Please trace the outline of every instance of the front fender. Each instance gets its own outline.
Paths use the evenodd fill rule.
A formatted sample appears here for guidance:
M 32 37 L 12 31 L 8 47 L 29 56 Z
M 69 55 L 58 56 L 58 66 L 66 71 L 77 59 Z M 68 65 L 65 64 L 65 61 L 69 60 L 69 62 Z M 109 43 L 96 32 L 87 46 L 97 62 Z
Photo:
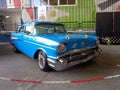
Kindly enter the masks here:
M 34 55 L 34 59 L 37 59 L 38 52 L 41 51 L 42 51 L 46 54 L 47 58 L 52 58 L 50 59 L 56 60 L 58 55 L 57 54 L 57 50 L 56 49 L 46 48 L 38 48 L 35 53 Z

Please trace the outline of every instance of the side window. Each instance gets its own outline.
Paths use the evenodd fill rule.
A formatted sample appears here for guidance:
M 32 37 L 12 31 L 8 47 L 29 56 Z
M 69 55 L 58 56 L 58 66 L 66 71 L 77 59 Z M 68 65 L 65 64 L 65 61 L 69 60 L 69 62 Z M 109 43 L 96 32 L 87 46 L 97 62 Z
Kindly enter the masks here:
M 55 33 L 55 31 L 54 27 L 50 27 L 48 30 L 48 33 Z
M 32 33 L 32 29 L 30 25 L 27 25 L 26 28 L 26 34 L 31 34 Z
M 35 29 L 36 27 L 36 34 L 47 34 L 48 26 L 46 25 L 36 25 Z
M 34 25 L 26 25 L 21 27 L 20 26 L 19 32 L 22 33 L 30 34 L 34 33 Z

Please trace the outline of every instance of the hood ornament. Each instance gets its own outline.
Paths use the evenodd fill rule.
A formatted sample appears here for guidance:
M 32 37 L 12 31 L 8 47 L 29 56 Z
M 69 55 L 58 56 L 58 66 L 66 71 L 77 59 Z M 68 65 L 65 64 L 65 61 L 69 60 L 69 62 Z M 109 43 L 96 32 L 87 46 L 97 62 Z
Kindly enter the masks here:
M 66 35 L 67 39 L 71 39 L 69 34 L 67 33 Z

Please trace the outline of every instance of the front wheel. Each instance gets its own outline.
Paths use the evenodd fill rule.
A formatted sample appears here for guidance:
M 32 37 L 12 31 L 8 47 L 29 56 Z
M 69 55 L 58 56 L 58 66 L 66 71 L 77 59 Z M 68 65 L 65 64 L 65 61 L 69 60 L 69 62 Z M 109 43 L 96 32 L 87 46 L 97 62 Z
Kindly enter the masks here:
M 50 70 L 50 66 L 49 68 L 46 55 L 43 51 L 39 51 L 38 54 L 38 62 L 39 68 L 43 71 L 49 71 Z

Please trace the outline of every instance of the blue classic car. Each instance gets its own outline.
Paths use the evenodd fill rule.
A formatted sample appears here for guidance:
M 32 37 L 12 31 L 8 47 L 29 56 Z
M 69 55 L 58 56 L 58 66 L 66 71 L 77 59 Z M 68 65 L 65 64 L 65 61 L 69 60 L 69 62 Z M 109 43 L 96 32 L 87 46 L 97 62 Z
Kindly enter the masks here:
M 67 33 L 67 32 L 64 25 L 60 23 L 50 22 L 26 22 L 28 23 L 24 23 L 19 29 L 18 32 L 14 33 L 11 34 L 12 43 L 14 52 L 18 52 L 19 51 L 38 61 L 39 68 L 43 71 L 47 71 L 51 69 L 52 68 L 58 71 L 63 70 L 69 67 L 82 63 L 86 62 L 90 60 L 97 55 L 99 51 L 98 42 L 98 37 L 94 36 L 96 35 L 78 34 L 73 34 Z

